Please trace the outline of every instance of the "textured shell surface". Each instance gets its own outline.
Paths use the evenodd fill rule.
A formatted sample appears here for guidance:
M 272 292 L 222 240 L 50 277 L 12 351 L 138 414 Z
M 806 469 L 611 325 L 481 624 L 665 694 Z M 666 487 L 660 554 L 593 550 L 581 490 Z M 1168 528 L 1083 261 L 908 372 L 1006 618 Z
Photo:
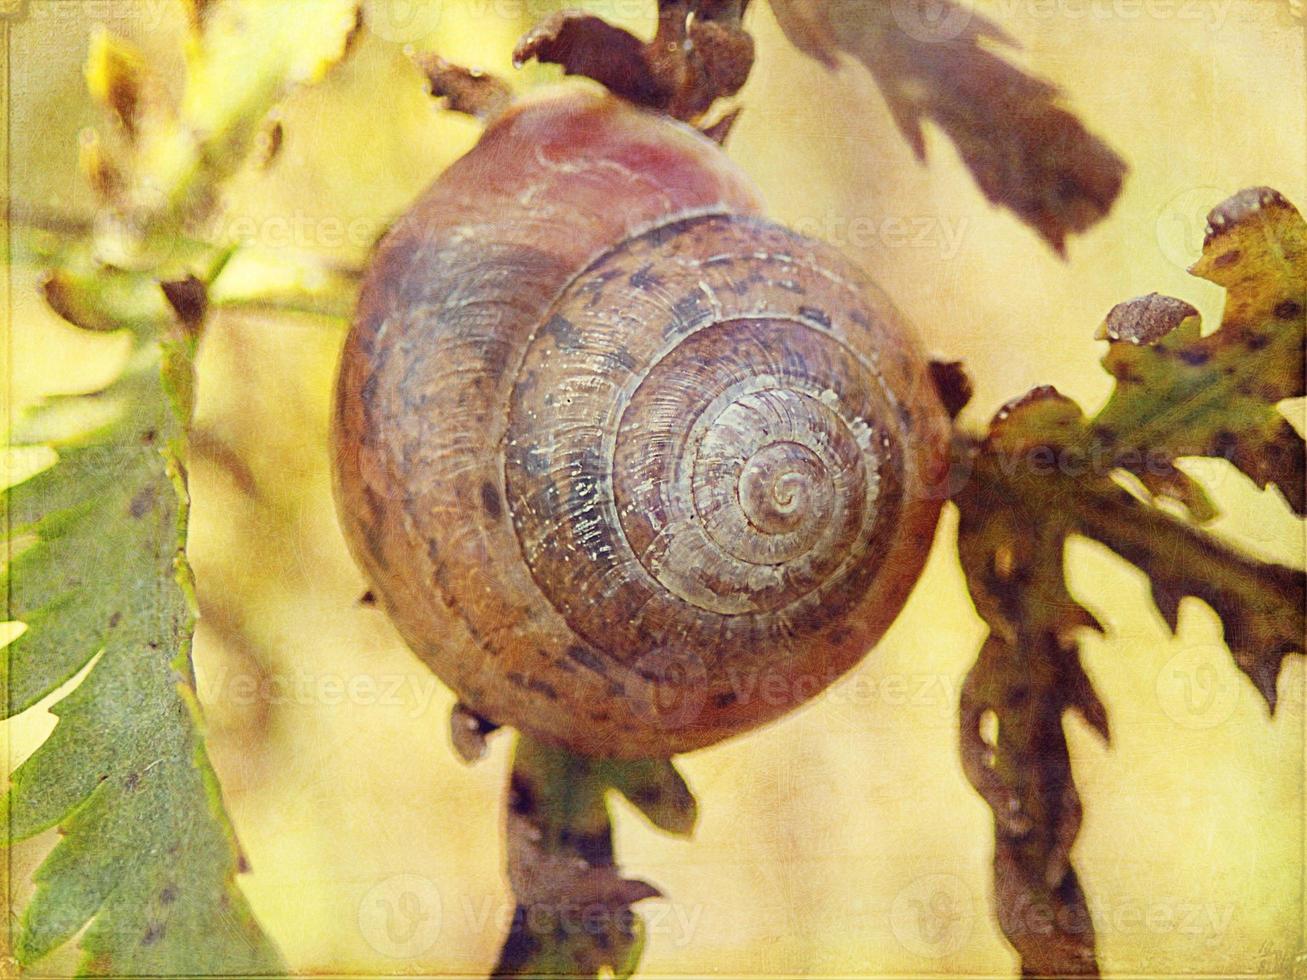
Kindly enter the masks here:
M 812 698 L 862 658 L 895 618 L 925 562 L 943 496 L 936 485 L 947 451 L 948 423 L 910 329 L 861 270 L 836 250 L 764 219 L 756 190 L 719 148 L 688 127 L 599 95 L 572 90 L 525 100 L 491 123 L 478 145 L 442 175 L 381 242 L 366 278 L 338 378 L 334 432 L 337 496 L 347 538 L 380 603 L 409 645 L 478 715 L 592 755 L 658 756 L 701 747 L 765 722 Z

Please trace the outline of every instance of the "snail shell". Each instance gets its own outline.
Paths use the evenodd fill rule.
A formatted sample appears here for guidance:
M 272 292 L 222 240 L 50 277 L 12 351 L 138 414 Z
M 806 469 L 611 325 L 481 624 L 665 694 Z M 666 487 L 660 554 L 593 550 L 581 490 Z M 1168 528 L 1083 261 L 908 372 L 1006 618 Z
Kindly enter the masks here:
M 367 276 L 339 370 L 334 427 L 337 496 L 346 536 L 380 603 L 412 649 L 480 716 L 591 755 L 627 757 L 659 756 L 700 747 L 772 719 L 813 696 L 863 657 L 894 619 L 926 560 L 941 502 L 935 487 L 948 438 L 948 423 L 910 330 L 862 272 L 839 252 L 763 219 L 758 193 L 717 147 L 691 128 L 607 97 L 569 90 L 521 102 L 492 122 L 474 149 L 448 169 L 381 242 Z

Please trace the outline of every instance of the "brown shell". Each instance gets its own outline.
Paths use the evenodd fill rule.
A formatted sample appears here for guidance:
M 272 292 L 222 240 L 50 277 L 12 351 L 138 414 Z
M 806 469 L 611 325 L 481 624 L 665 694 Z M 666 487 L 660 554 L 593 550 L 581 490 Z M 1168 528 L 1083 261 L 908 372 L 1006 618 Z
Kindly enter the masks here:
M 685 126 L 600 96 L 571 92 L 525 102 L 494 122 L 473 150 L 444 174 L 382 242 L 367 277 L 340 368 L 334 432 L 338 497 L 347 537 L 377 597 L 411 647 L 477 714 L 594 756 L 656 756 L 697 748 L 765 722 L 815 695 L 864 656 L 896 616 L 924 564 L 942 500 L 935 484 L 945 458 L 948 424 L 911 333 L 881 293 L 841 253 L 762 219 L 756 193 L 716 146 Z

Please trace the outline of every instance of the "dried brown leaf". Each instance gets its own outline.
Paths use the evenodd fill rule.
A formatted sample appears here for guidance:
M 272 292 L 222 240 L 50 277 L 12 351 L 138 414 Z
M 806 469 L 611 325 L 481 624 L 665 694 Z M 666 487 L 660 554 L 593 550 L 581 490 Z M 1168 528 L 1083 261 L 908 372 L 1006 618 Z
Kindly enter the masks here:
M 1203 257 L 1193 270 L 1227 286 L 1229 297 L 1221 328 L 1203 338 L 1195 308 L 1183 301 L 1153 294 L 1114 307 L 1099 334 L 1112 343 L 1104 363 L 1118 381 L 1112 397 L 1093 420 L 1052 387 L 1038 388 L 1001 409 L 981 442 L 958 441 L 959 468 L 971 476 L 954 495 L 960 511 L 958 549 L 974 604 L 991 631 L 962 691 L 961 746 L 966 775 L 995 812 L 995 897 L 1000 924 L 1031 975 L 1095 973 L 1094 935 L 1084 892 L 1068 860 L 1081 815 L 1062 728 L 1062 713 L 1071 708 L 1107 738 L 1107 716 L 1078 660 L 1076 633 L 1101 627 L 1069 594 L 1062 574 L 1066 540 L 1083 534 L 1108 546 L 1149 575 L 1157 608 L 1174 630 L 1182 597 L 1197 596 L 1219 615 L 1235 662 L 1274 711 L 1277 679 L 1286 653 L 1303 650 L 1307 621 L 1307 578 L 1301 570 L 1254 560 L 1216 542 L 1193 524 L 1135 497 L 1119 484 L 1122 470 L 1135 474 L 1149 493 L 1178 500 L 1198 522 L 1215 512 L 1203 489 L 1173 464 L 1180 455 L 1226 455 L 1260 483 L 1275 483 L 1301 513 L 1303 441 L 1294 432 L 1273 446 L 1285 421 L 1275 408 L 1278 400 L 1303 393 L 1304 290 L 1307 286 L 1307 224 L 1279 194 L 1261 187 L 1237 194 L 1214 211 Z
M 841 51 L 863 63 L 876 79 L 895 121 L 919 158 L 926 157 L 922 121 L 930 118 L 950 137 L 988 200 L 1012 210 L 1062 254 L 1066 235 L 1084 230 L 1105 216 L 1119 193 L 1126 168 L 1122 160 L 1058 103 L 1059 91 L 1051 84 L 1027 75 L 991 51 L 984 42 L 1013 43 L 999 27 L 966 5 L 938 0 L 770 0 L 779 22 L 795 46 L 833 68 Z
M 655 76 L 646 56 L 647 45 L 637 37 L 597 16 L 574 10 L 564 10 L 552 14 L 523 37 L 514 51 L 514 63 L 519 66 L 532 59 L 562 66 L 566 74 L 588 77 L 602 84 L 615 94 L 638 104 L 653 106 L 662 104 L 668 97 L 661 80 Z
M 606 794 L 610 787 L 624 794 L 657 825 L 674 833 L 688 833 L 694 823 L 694 799 L 668 760 L 620 761 L 590 759 L 520 736 L 510 782 L 508 813 L 508 874 L 518 907 L 493 974 L 497 977 L 546 975 L 597 976 L 605 969 L 620 977 L 629 976 L 640 956 L 643 940 L 643 925 L 630 906 L 661 894 L 651 884 L 622 877 L 615 863 Z
M 687 120 L 699 118 L 718 98 L 735 94 L 747 79 L 754 57 L 753 41 L 739 23 L 748 0 L 660 0 L 658 34 L 648 43 L 596 16 L 571 9 L 550 15 L 520 41 L 513 55 L 516 65 L 531 59 L 561 65 L 566 74 L 592 78 L 625 99 Z
M 424 73 L 428 81 L 428 90 L 433 97 L 444 99 L 448 109 L 486 120 L 501 112 L 512 101 L 512 91 L 506 82 L 491 74 L 455 64 L 431 52 L 420 52 L 412 56 L 414 62 Z

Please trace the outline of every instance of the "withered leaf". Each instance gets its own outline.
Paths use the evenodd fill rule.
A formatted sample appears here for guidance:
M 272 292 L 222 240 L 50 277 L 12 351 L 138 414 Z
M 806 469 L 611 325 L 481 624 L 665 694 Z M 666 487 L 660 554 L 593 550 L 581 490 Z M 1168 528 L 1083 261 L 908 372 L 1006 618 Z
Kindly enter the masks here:
M 1040 975 L 1096 974 L 1093 929 L 1084 894 L 1068 856 L 1080 826 L 1081 806 L 1073 780 L 1062 725 L 1063 711 L 1076 710 L 1106 739 L 1108 735 L 1107 713 L 1081 666 L 1075 641 L 1078 629 L 1100 629 L 1095 619 L 1068 594 L 1062 576 L 1061 554 L 1068 529 L 1056 512 L 1027 507 L 1025 497 L 1000 498 L 984 458 L 957 500 L 960 509 L 959 552 L 975 604 L 992 631 L 965 682 L 961 697 L 961 748 L 965 773 L 995 813 L 995 890 L 1000 926 L 1021 956 L 1025 973 Z M 986 740 L 986 726 L 997 729 Z
M 985 42 L 1013 43 L 998 26 L 966 5 L 946 0 L 770 0 L 779 23 L 794 45 L 833 69 L 844 52 L 864 64 L 877 81 L 895 121 L 919 158 L 926 157 L 921 122 L 930 118 L 951 138 L 987 199 L 1013 211 L 1062 254 L 1066 235 L 1084 230 L 1106 215 L 1119 193 L 1127 166 L 1116 154 L 1058 102 L 1060 92 L 1051 84 L 1027 75 L 991 51 Z
M 493 976 L 599 976 L 604 969 L 619 977 L 629 977 L 637 965 L 643 945 L 643 923 L 630 906 L 639 901 L 661 894 L 646 882 L 622 878 L 615 862 L 606 794 L 609 788 L 622 792 L 658 826 L 675 833 L 688 833 L 694 823 L 694 800 L 669 760 L 620 761 L 591 759 L 538 743 L 524 735 L 519 738 L 510 782 L 508 806 L 508 876 L 518 905 Z
M 420 52 L 412 56 L 415 63 L 427 77 L 429 93 L 434 97 L 444 99 L 447 108 L 484 120 L 491 118 L 508 105 L 512 98 L 511 88 L 501 79 L 489 73 L 457 65 L 431 52 Z
M 1038 388 L 1000 410 L 982 441 L 958 449 L 970 477 L 954 496 L 960 512 L 958 549 L 975 607 L 991 631 L 962 691 L 961 744 L 966 774 L 994 811 L 996 897 L 1000 924 L 1031 975 L 1096 973 L 1093 932 L 1083 892 L 1068 857 L 1081 817 L 1060 720 L 1067 709 L 1076 711 L 1106 738 L 1107 716 L 1079 662 L 1076 634 L 1100 626 L 1068 593 L 1062 568 L 1067 537 L 1083 534 L 1106 545 L 1148 574 L 1159 611 L 1174 630 L 1182 596 L 1196 596 L 1220 616 L 1233 658 L 1273 710 L 1283 657 L 1304 647 L 1307 578 L 1302 571 L 1249 558 L 1218 542 L 1193 524 L 1127 492 L 1115 478 L 1123 469 L 1134 473 L 1152 493 L 1178 499 L 1198 521 L 1214 511 L 1201 488 L 1173 465 L 1181 455 L 1227 455 L 1259 483 L 1279 485 L 1301 513 L 1302 439 L 1279 436 L 1277 401 L 1303 393 L 1303 294 L 1307 263 L 1303 220 L 1281 196 L 1261 187 L 1236 195 L 1213 211 L 1203 257 L 1193 270 L 1226 285 L 1230 295 L 1221 329 L 1202 338 L 1195 309 L 1183 301 L 1153 294 L 1114 308 L 1099 334 L 1112 344 L 1104 364 L 1119 382 L 1107 404 L 1093 419 L 1051 387 Z
M 615 94 L 639 104 L 654 106 L 665 100 L 666 94 L 646 58 L 646 44 L 634 35 L 593 15 L 572 9 L 553 13 L 520 40 L 514 52 L 514 62 L 519 66 L 532 59 L 561 65 L 566 74 L 583 76 L 598 81 Z
M 559 11 L 545 19 L 520 41 L 513 55 L 518 65 L 532 59 L 561 65 L 567 74 L 590 77 L 627 100 L 668 113 L 680 119 L 697 119 L 719 98 L 735 94 L 743 85 L 753 64 L 754 51 L 752 38 L 743 29 L 739 21 L 749 0 L 660 0 L 658 29 L 655 38 L 648 43 L 594 15 L 574 10 Z

